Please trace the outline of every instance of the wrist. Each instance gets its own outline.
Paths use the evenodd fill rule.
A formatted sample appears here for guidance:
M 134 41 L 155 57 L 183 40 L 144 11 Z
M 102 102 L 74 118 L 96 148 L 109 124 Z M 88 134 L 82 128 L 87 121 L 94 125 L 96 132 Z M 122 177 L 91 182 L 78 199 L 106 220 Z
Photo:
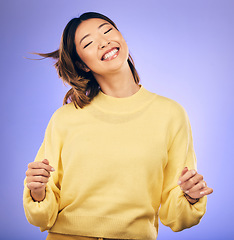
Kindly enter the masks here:
M 40 202 L 44 200 L 46 195 L 46 191 L 45 190 L 38 192 L 30 191 L 30 194 L 34 202 Z
M 198 202 L 200 198 L 193 198 L 188 195 L 189 194 L 184 193 L 184 195 L 188 202 L 192 205 Z

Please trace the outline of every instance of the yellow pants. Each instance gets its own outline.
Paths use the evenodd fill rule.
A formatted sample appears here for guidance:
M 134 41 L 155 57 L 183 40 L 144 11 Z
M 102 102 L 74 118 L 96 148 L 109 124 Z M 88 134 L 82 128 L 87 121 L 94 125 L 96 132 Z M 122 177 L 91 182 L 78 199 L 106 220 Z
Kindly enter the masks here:
M 46 239 L 47 240 L 119 240 L 117 239 L 111 239 L 103 238 L 93 237 L 89 237 L 73 235 L 60 234 L 54 233 L 48 233 L 48 235 Z

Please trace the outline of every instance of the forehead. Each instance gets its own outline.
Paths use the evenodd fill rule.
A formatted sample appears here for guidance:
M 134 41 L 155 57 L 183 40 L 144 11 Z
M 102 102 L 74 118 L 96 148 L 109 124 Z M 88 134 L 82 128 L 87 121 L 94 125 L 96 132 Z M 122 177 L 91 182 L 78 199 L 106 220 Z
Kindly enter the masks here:
M 78 39 L 80 39 L 84 36 L 88 34 L 92 34 L 92 32 L 97 30 L 99 26 L 103 24 L 104 23 L 111 24 L 107 21 L 102 19 L 96 18 L 92 18 L 94 19 L 89 19 L 84 21 L 77 27 L 75 35 L 77 36 L 74 36 Z

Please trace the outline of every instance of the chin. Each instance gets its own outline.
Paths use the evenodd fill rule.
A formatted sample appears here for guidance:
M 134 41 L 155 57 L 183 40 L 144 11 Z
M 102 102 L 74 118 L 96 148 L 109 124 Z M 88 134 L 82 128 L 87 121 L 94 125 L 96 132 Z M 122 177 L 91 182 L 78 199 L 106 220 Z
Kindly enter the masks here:
M 115 62 L 114 64 L 114 61 L 112 67 L 111 65 L 109 69 L 105 69 L 108 70 L 109 70 L 110 73 L 112 73 L 116 72 L 121 71 L 129 67 L 129 65 L 127 61 L 127 59 L 123 61 Z

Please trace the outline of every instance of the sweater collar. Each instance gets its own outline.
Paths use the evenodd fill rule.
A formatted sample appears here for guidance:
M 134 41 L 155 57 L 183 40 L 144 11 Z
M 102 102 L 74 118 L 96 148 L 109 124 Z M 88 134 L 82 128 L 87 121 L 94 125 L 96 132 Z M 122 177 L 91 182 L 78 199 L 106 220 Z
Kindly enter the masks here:
M 141 85 L 140 84 L 140 89 L 134 94 L 128 97 L 120 98 L 114 97 L 107 95 L 101 91 L 98 94 L 92 101 L 93 105 L 103 111 L 113 113 L 129 113 L 134 112 L 139 110 L 150 103 L 156 95 L 156 94 L 152 93 L 147 90 Z

